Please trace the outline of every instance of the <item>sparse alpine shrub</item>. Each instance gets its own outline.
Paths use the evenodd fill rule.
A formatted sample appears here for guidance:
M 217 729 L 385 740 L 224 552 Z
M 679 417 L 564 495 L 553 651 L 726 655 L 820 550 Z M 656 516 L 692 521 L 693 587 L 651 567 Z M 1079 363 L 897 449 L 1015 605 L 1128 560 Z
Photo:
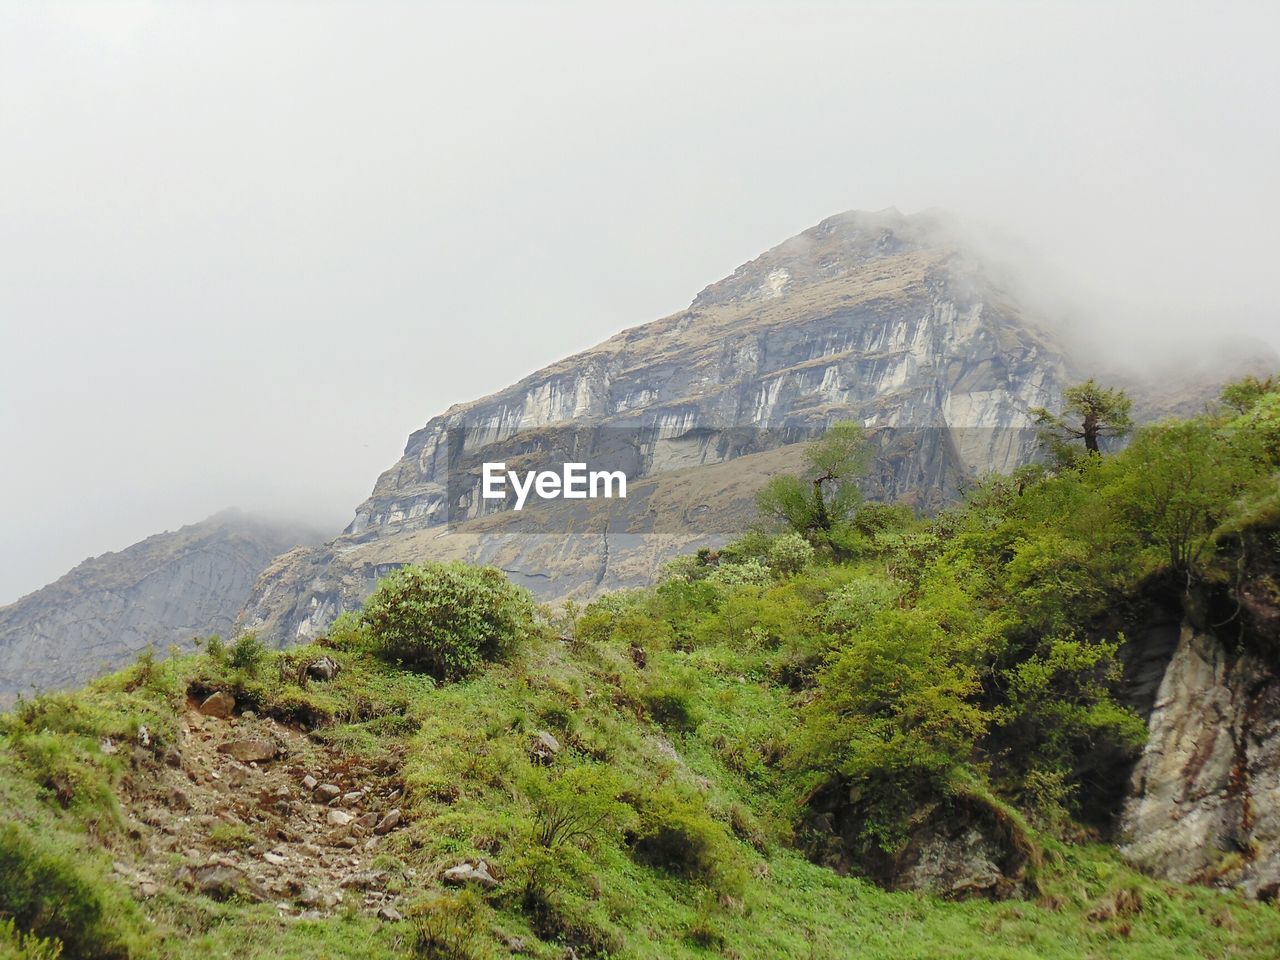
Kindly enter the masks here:
M 203 644 L 206 655 L 213 664 L 220 667 L 225 661 L 226 655 L 226 645 L 219 635 L 213 634 L 206 639 Z
M 533 634 L 535 606 L 527 591 L 512 584 L 498 569 L 454 563 L 437 563 L 403 567 L 382 580 L 365 605 L 361 619 L 370 631 L 376 649 L 384 658 L 408 669 L 425 673 L 441 680 L 456 680 L 471 674 L 481 663 L 502 658 Z
M 241 670 L 250 675 L 255 675 L 267 654 L 266 646 L 252 633 L 244 633 L 233 644 L 227 656 L 227 662 L 233 669 Z
M 454 895 L 438 895 L 416 906 L 411 912 L 415 930 L 412 946 L 412 956 L 421 960 L 471 960 L 482 955 L 485 924 L 485 912 L 483 903 L 471 890 Z

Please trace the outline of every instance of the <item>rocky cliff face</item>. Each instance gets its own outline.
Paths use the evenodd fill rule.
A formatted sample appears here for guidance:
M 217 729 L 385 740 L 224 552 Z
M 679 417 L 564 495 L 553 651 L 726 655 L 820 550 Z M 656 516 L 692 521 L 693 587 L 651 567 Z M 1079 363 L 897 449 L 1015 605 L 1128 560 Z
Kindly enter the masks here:
M 285 525 L 270 524 L 232 511 L 176 531 L 156 535 L 118 552 L 87 560 L 57 581 L 0 609 L 0 702 L 11 701 L 16 694 L 70 687 L 123 665 L 149 646 L 162 653 L 172 644 L 188 647 L 193 637 L 229 632 L 255 581 L 273 557 L 297 544 L 319 540 L 312 532 Z
M 715 483 L 701 493 L 686 482 L 665 484 L 668 513 L 632 496 L 597 534 L 590 523 L 574 528 L 578 535 L 494 526 L 491 517 L 477 517 L 476 497 L 453 497 L 449 484 L 450 436 L 466 430 L 465 449 L 504 449 L 555 425 L 587 423 L 638 430 L 634 482 L 649 482 L 658 490 L 680 471 L 726 462 L 743 453 L 766 458 L 769 450 L 737 450 L 722 441 L 732 427 L 771 430 L 773 453 L 789 430 L 798 438 L 840 419 L 858 419 L 876 436 L 881 452 L 867 485 L 870 496 L 936 504 L 978 472 L 1009 469 L 1028 458 L 1034 441 L 1027 410 L 1055 403 L 1068 380 L 1067 363 L 1059 348 L 962 248 L 944 219 L 887 212 L 838 215 L 771 250 L 700 293 L 687 310 L 614 336 L 595 348 L 539 371 L 502 392 L 446 411 L 410 437 L 402 459 L 382 475 L 343 536 L 323 547 L 283 557 L 263 573 L 241 621 L 283 642 L 320 633 L 339 612 L 357 606 L 381 573 L 407 562 L 450 557 L 495 563 L 545 597 L 647 583 L 661 560 L 709 536 L 685 523 L 700 514 L 732 512 L 750 503 L 755 487 Z
M 1199 881 L 1238 886 L 1251 896 L 1274 901 L 1280 894 L 1280 551 L 1280 531 L 1265 526 L 1233 535 L 1225 548 L 1240 558 L 1237 581 L 1229 587 L 1218 585 L 1190 604 L 1164 668 L 1148 719 L 1149 739 L 1133 774 L 1121 819 L 1122 849 L 1130 861 L 1159 876 L 1176 881 Z
M 1123 816 L 1124 852 L 1132 862 L 1169 880 L 1221 882 L 1239 886 L 1250 895 L 1273 900 L 1280 891 L 1280 684 L 1268 664 L 1253 652 L 1232 650 L 1215 636 L 1184 624 L 1177 647 L 1165 673 L 1149 723 L 1150 737 L 1135 773 Z

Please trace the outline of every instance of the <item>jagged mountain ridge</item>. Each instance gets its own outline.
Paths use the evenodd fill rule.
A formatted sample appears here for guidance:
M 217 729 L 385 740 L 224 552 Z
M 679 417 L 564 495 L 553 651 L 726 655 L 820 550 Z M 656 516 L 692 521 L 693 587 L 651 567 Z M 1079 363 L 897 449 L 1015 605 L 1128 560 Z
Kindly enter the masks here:
M 298 543 L 315 543 L 321 538 L 311 529 L 256 518 L 237 511 L 224 511 L 198 523 L 149 537 L 122 550 L 86 560 L 54 582 L 0 609 L 0 702 L 9 702 L 19 693 L 67 688 L 119 667 L 150 646 L 162 654 L 171 643 L 187 649 L 193 637 L 229 632 L 258 575 L 274 557 Z
M 402 459 L 382 475 L 342 536 L 328 545 L 281 558 L 263 573 L 240 621 L 280 642 L 316 634 L 341 611 L 356 607 L 380 575 L 402 563 L 435 557 L 493 562 L 546 598 L 646 583 L 662 560 L 706 538 L 660 531 L 661 523 L 635 515 L 626 541 L 586 535 L 512 533 L 485 524 L 472 508 L 449 518 L 448 431 L 465 426 L 469 444 L 511 445 L 535 431 L 568 422 L 640 427 L 649 433 L 638 478 L 660 483 L 669 470 L 723 460 L 706 436 L 741 426 L 819 428 L 839 419 L 859 419 L 878 439 L 881 450 L 867 487 L 870 496 L 936 504 L 950 498 L 976 473 L 1010 469 L 1030 457 L 1034 441 L 1028 409 L 1056 403 L 1069 379 L 1069 360 L 1045 325 L 991 278 L 946 218 L 933 212 L 909 216 L 892 211 L 840 214 L 779 245 L 702 291 L 684 311 L 621 333 L 480 400 L 454 406 L 410 436 Z M 702 505 L 722 511 L 749 502 L 752 490 Z M 696 509 L 686 496 L 681 509 Z

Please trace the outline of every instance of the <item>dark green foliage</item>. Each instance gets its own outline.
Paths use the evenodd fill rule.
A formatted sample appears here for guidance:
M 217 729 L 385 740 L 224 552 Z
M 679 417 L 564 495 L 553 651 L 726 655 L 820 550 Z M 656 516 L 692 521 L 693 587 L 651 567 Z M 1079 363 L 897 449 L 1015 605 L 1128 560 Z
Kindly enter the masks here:
M 129 956 L 120 934 L 111 926 L 107 904 L 98 885 L 84 873 L 72 857 L 49 849 L 19 823 L 0 823 L 0 919 L 11 919 L 17 928 L 41 938 L 61 941 L 63 957 L 91 960 L 112 960 Z
M 363 607 L 362 618 L 378 651 L 385 658 L 405 668 L 429 674 L 439 680 L 456 680 L 471 674 L 480 664 L 504 657 L 534 632 L 534 606 L 527 592 L 511 583 L 499 570 L 452 563 L 406 566 L 385 577 Z

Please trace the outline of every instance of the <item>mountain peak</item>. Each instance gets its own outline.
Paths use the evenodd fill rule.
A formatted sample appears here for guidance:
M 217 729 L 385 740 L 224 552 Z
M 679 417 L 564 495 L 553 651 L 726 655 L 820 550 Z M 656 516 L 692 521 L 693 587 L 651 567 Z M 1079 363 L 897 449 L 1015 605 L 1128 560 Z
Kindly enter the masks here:
M 907 253 L 933 251 L 943 258 L 959 249 L 955 220 L 947 213 L 934 209 L 904 216 L 895 206 L 878 211 L 852 210 L 836 214 L 773 247 L 738 268 L 729 276 L 703 289 L 691 303 L 692 310 L 753 300 L 767 301 L 803 287 L 848 276 L 878 260 Z

